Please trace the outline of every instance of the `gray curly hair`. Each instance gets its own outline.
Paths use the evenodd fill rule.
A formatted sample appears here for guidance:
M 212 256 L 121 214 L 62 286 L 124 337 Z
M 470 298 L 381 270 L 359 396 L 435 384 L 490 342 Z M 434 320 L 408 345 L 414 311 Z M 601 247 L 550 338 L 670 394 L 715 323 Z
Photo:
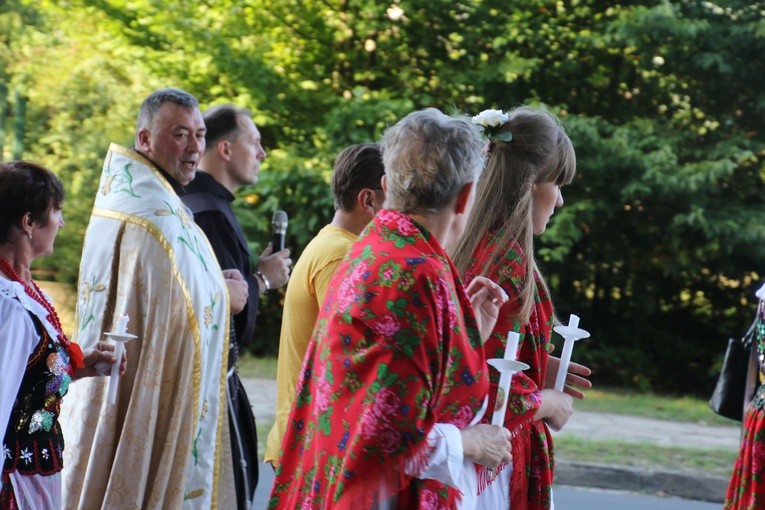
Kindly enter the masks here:
M 483 166 L 482 143 L 479 130 L 467 116 L 449 116 L 434 108 L 428 108 L 411 113 L 386 130 L 381 141 L 387 185 L 386 207 L 407 214 L 427 214 L 441 211 L 451 203 L 465 184 L 477 181 Z

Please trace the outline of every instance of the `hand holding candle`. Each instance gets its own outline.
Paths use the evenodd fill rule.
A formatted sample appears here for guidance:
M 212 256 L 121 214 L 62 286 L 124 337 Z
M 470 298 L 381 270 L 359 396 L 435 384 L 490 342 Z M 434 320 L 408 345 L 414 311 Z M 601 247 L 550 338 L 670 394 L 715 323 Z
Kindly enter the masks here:
M 116 396 L 119 380 L 120 367 L 125 343 L 136 336 L 127 333 L 127 325 L 129 318 L 125 313 L 118 317 L 115 331 L 110 333 L 104 333 L 110 338 L 115 341 L 114 356 L 115 360 L 111 368 L 107 398 L 107 402 L 112 405 L 116 402 Z
M 554 389 L 562 392 L 564 389 L 574 343 L 578 340 L 590 337 L 590 333 L 582 329 L 578 328 L 579 322 L 579 317 L 571 313 L 568 326 L 557 326 L 553 329 L 564 338 L 564 343 Z

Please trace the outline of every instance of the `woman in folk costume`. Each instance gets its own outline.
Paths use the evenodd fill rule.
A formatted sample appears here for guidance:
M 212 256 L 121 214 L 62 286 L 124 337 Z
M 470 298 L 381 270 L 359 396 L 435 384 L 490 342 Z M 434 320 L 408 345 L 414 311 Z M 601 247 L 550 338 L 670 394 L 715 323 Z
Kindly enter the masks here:
M 486 110 L 472 120 L 481 126 L 488 141 L 485 168 L 478 183 L 476 204 L 471 212 L 465 231 L 454 253 L 455 265 L 467 281 L 480 274 L 496 281 L 510 296 L 509 302 L 502 307 L 493 332 L 483 347 L 487 358 L 503 357 L 508 331 L 521 333 L 517 360 L 529 364 L 529 369 L 513 377 L 504 425 L 512 432 L 513 464 L 479 476 L 479 508 L 508 508 L 497 503 L 505 499 L 509 487 L 512 510 L 552 508 L 553 446 L 548 427 L 560 430 L 572 413 L 572 396 L 584 397 L 579 391 L 568 389 L 568 394 L 553 390 L 557 368 L 548 366 L 551 332 L 554 314 L 547 287 L 534 259 L 533 237 L 542 233 L 555 208 L 564 205 L 560 188 L 573 180 L 576 164 L 575 153 L 567 134 L 553 115 L 540 108 L 519 107 L 506 114 L 498 110 Z M 495 402 L 499 375 L 492 370 L 489 403 Z M 567 378 L 577 386 L 589 387 L 589 381 L 573 374 Z M 589 376 L 589 369 L 572 363 L 570 371 Z M 491 417 L 491 405 L 486 415 Z
M 477 492 L 476 463 L 492 467 L 510 460 L 508 431 L 502 427 L 473 424 L 481 418 L 490 384 L 480 342 L 491 332 L 497 311 L 507 297 L 494 283 L 480 277 L 465 288 L 445 251 L 460 235 L 474 196 L 474 185 L 483 165 L 479 132 L 466 118 L 450 117 L 433 108 L 411 113 L 387 130 L 381 142 L 386 175 L 382 178 L 387 202 L 353 245 L 336 272 L 319 315 L 307 352 L 281 451 L 269 508 L 290 509 L 359 509 L 473 508 Z
M 765 378 L 763 362 L 765 358 L 765 284 L 755 294 L 760 299 L 754 325 L 754 338 L 752 346 L 744 400 L 744 417 L 741 447 L 729 485 L 724 506 L 725 510 L 753 510 L 765 508 L 765 387 L 762 383 Z
M 35 164 L 19 161 L 0 164 L 0 378 L 0 437 L 2 441 L 2 486 L 0 490 L 0 509 L 52 510 L 61 508 L 61 479 L 63 439 L 58 421 L 60 403 L 72 379 L 98 375 L 93 366 L 99 361 L 113 363 L 113 347 L 100 343 L 84 353 L 66 337 L 51 300 L 31 278 L 30 265 L 35 258 L 51 254 L 58 230 L 65 224 L 60 210 L 65 195 L 60 182 L 52 172 Z M 126 366 L 123 358 L 122 372 Z

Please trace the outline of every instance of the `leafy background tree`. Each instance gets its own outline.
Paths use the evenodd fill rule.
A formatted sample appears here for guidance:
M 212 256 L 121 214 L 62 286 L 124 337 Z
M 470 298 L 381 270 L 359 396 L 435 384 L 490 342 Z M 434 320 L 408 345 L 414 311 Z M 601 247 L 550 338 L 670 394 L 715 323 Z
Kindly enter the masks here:
M 176 85 L 196 94 L 203 106 L 229 101 L 252 109 L 269 153 L 259 184 L 242 190 L 236 208 L 256 253 L 270 238 L 270 217 L 277 207 L 290 215 L 288 238 L 294 257 L 333 213 L 328 183 L 333 157 L 344 145 L 378 139 L 385 128 L 413 109 L 429 106 L 473 114 L 485 108 L 541 103 L 557 113 L 569 130 L 578 154 L 578 176 L 564 191 L 566 202 L 540 240 L 540 261 L 553 289 L 559 315 L 578 313 L 594 338 L 576 347 L 575 358 L 593 365 L 596 382 L 675 392 L 708 392 L 728 335 L 742 333 L 753 314 L 753 293 L 760 284 L 765 250 L 765 159 L 763 67 L 755 64 L 765 52 L 765 23 L 761 6 L 754 2 L 665 1 L 519 0 L 511 5 L 497 0 L 281 0 L 162 1 L 86 0 L 53 1 L 9 0 L 0 6 L 0 142 L 3 160 L 20 156 L 47 164 L 59 174 L 67 190 L 66 227 L 60 234 L 54 256 L 39 261 L 38 275 L 72 284 L 76 281 L 81 246 L 106 147 L 110 141 L 131 145 L 137 107 L 151 89 Z M 255 353 L 276 353 L 282 302 L 277 292 L 262 306 Z

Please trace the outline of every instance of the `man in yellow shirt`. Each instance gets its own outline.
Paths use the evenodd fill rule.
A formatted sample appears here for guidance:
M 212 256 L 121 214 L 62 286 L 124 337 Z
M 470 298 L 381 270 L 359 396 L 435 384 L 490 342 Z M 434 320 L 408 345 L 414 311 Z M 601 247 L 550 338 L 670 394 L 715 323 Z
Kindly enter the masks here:
M 310 339 L 317 316 L 336 268 L 360 233 L 382 206 L 384 199 L 381 182 L 384 171 L 379 144 L 361 144 L 348 147 L 339 154 L 335 161 L 331 185 L 335 204 L 335 213 L 332 221 L 321 230 L 308 244 L 295 265 L 287 287 L 283 311 L 277 369 L 277 403 L 276 420 L 268 436 L 264 461 L 276 466 L 280 455 L 280 447 L 294 398 L 295 389 L 302 365 L 304 355 Z

